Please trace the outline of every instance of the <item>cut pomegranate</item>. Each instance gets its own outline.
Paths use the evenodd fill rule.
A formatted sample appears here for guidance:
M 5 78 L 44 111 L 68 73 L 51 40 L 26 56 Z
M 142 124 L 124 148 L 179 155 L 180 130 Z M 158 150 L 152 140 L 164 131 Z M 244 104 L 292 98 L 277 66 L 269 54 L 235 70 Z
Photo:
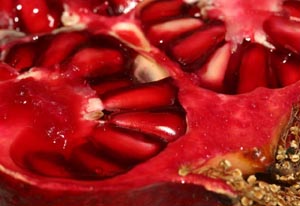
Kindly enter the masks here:
M 190 0 L 73 0 L 43 0 L 39 1 L 12 0 L 0 3 L 0 50 L 1 54 L 0 73 L 0 189 L 0 205 L 9 206 L 43 205 L 58 206 L 85 205 L 89 206 L 104 205 L 110 206 L 147 205 L 200 205 L 268 205 L 270 200 L 282 205 L 288 205 L 299 200 L 299 193 L 294 189 L 299 187 L 299 134 L 300 44 L 299 23 L 300 13 L 299 0 L 264 0 L 260 2 L 236 0 L 231 1 L 219 0 L 206 1 Z

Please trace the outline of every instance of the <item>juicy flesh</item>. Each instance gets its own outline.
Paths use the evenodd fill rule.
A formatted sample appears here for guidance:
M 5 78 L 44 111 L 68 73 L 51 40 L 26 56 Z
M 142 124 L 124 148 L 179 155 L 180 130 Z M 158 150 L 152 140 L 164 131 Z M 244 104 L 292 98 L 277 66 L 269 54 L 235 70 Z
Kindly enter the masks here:
M 28 1 L 22 0 L 15 4 L 2 4 L 3 15 L 8 16 L 8 20 L 0 23 L 1 28 L 18 30 L 34 36 L 30 39 L 22 38 L 11 44 L 1 45 L 3 64 L 0 68 L 1 99 L 5 99 L 1 105 L 2 124 L 6 125 L 17 120 L 16 110 L 21 115 L 20 124 L 24 129 L 16 135 L 10 151 L 12 158 L 18 166 L 40 175 L 53 177 L 83 179 L 101 179 L 111 177 L 126 172 L 137 164 L 155 156 L 166 147 L 168 143 L 175 141 L 186 133 L 187 125 L 184 112 L 177 97 L 179 83 L 174 84 L 171 77 L 156 81 L 141 82 L 134 74 L 134 67 L 144 68 L 145 74 L 152 69 L 144 65 L 134 65 L 138 52 L 108 34 L 92 34 L 91 30 L 48 33 L 53 30 L 61 28 L 64 23 L 60 20 L 63 10 L 63 6 L 52 1 Z M 284 87 L 300 80 L 299 1 L 288 1 L 284 4 L 280 1 L 263 1 L 256 9 L 254 1 L 229 1 L 214 0 L 212 5 L 198 4 L 187 4 L 180 0 L 172 1 L 143 1 L 139 7 L 138 1 L 92 1 L 86 4 L 78 1 L 77 6 L 101 17 L 106 16 L 115 20 L 113 16 L 128 15 L 137 20 L 143 33 L 152 45 L 157 48 L 177 65 L 182 73 L 190 78 L 197 85 L 219 93 L 233 94 L 250 92 L 259 87 L 277 88 Z M 77 96 L 78 88 L 72 89 L 74 78 L 80 86 L 80 90 L 85 87 L 93 91 L 98 105 L 101 109 L 83 115 L 75 100 L 84 101 Z M 41 80 L 29 77 L 22 79 L 15 79 L 21 74 L 31 73 L 33 67 L 42 67 L 41 72 L 60 73 L 57 81 L 64 84 L 42 84 Z M 81 118 L 92 119 L 85 134 L 77 134 Z M 39 22 L 31 23 L 33 18 L 40 18 Z M 238 19 L 245 24 L 234 23 Z M 59 88 L 53 94 L 52 87 Z M 136 42 L 133 35 L 130 42 Z M 231 12 L 236 7 L 240 9 Z M 250 7 L 250 12 L 244 12 Z

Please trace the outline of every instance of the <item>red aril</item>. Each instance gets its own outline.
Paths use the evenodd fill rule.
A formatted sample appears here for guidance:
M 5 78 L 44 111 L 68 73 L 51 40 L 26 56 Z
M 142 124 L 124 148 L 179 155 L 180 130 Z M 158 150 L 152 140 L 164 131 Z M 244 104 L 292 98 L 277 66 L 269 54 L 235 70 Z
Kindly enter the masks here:
M 24 164 L 33 171 L 41 175 L 49 176 L 51 177 L 68 178 L 72 178 L 72 175 L 68 170 L 66 161 L 62 155 L 53 153 L 49 153 L 41 151 L 42 152 L 35 152 L 31 154 L 29 153 L 25 156 Z
M 209 53 L 213 52 L 213 50 L 224 40 L 225 30 L 223 25 L 213 26 L 195 31 L 190 35 L 181 39 L 172 46 L 171 51 L 176 60 L 180 62 L 183 66 L 191 64 L 197 61 L 202 63 Z
M 283 7 L 286 12 L 287 12 L 291 19 L 292 18 L 300 18 L 300 3 L 299 1 L 287 0 L 283 2 Z
M 102 81 L 99 83 L 95 83 L 92 87 L 97 93 L 98 95 L 102 95 L 111 91 L 122 88 L 128 87 L 134 84 L 133 83 L 131 80 L 123 78 L 119 79 L 106 79 Z
M 58 5 L 54 8 L 49 7 L 48 4 L 47 0 L 35 0 L 31 1 L 25 0 L 18 0 L 18 2 L 16 5 L 16 9 L 21 19 L 20 19 L 24 27 L 24 30 L 31 33 L 40 33 L 49 32 L 54 29 L 56 29 L 59 25 L 60 23 L 61 9 L 62 8 L 56 7 L 61 5 L 57 4 Z
M 203 23 L 193 18 L 185 18 L 181 19 L 178 19 L 172 20 L 165 22 L 156 24 L 149 28 L 149 30 L 147 33 L 147 35 L 150 41 L 156 46 L 160 46 L 167 47 L 171 40 L 175 40 L 173 39 L 190 31 L 198 29 Z
M 119 127 L 131 129 L 139 131 L 148 134 L 155 135 L 162 138 L 163 141 L 168 142 L 174 141 L 185 133 L 185 121 L 182 115 L 178 112 L 127 112 L 125 113 L 120 113 L 112 116 L 109 121 Z
M 199 80 L 198 80 L 200 85 L 205 88 L 210 88 L 214 90 L 215 91 L 221 92 L 225 92 L 224 89 L 224 84 L 226 72 L 226 71 L 230 69 L 227 68 L 230 60 L 231 53 L 230 49 L 231 49 L 229 44 L 224 44 L 223 46 L 217 49 L 207 62 L 197 73 Z
M 162 147 L 159 143 L 154 141 L 150 138 L 145 135 L 141 134 L 137 132 L 123 130 L 119 128 L 115 127 L 108 126 L 104 126 L 96 129 L 93 134 L 91 140 L 96 147 L 100 150 L 104 150 L 108 152 L 113 156 L 118 159 L 129 161 L 141 161 L 146 160 L 151 157 L 155 155 L 160 151 Z
M 16 70 L 8 65 L 3 63 L 1 63 L 0 66 L 0 81 L 11 79 L 16 78 L 14 77 L 18 76 L 18 74 L 17 70 Z
M 82 44 L 87 40 L 87 36 L 83 33 L 75 32 L 72 32 L 68 33 L 63 33 L 56 35 L 52 40 L 48 40 L 51 42 L 46 50 L 47 51 L 43 51 L 43 55 L 39 58 L 38 65 L 44 67 L 49 67 L 60 63 L 68 57 L 76 48 Z
M 7 55 L 5 59 L 6 62 L 17 70 L 20 71 L 28 69 L 33 66 L 34 66 L 37 56 L 38 49 L 37 48 L 35 44 L 29 43 L 25 43 L 23 44 L 14 46 Z
M 91 77 L 95 77 L 114 74 L 122 71 L 124 63 L 124 58 L 120 52 L 116 50 L 110 49 L 84 48 L 76 53 L 72 58 L 69 64 L 69 68 L 76 73 L 79 73 L 80 76 Z
M 168 0 L 164 0 L 162 1 L 154 1 L 154 3 L 146 5 L 141 11 L 140 16 L 140 17 L 143 22 L 150 23 L 160 22 L 170 18 L 174 18 L 174 16 L 182 15 L 181 14 L 181 10 L 183 9 L 182 5 L 183 7 L 182 1 L 178 0 L 172 1 Z
M 244 52 L 239 71 L 239 83 L 237 92 L 242 93 L 249 92 L 258 87 L 267 87 L 268 85 L 268 74 L 267 55 L 265 50 L 262 46 L 258 45 L 254 45 L 252 44 L 247 47 L 244 51 Z
M 77 178 L 82 179 L 100 179 L 114 176 L 118 174 L 126 171 L 127 169 L 113 160 L 105 156 L 101 155 L 101 150 L 97 151 L 97 149 L 92 147 L 88 144 L 84 144 L 80 146 L 75 148 L 74 148 L 73 152 L 72 152 L 70 160 L 73 165 L 73 171 L 75 171 L 75 174 Z
M 298 37 L 299 37 L 300 33 L 300 22 L 298 21 L 291 20 L 286 17 L 280 16 L 271 16 L 264 24 L 264 29 L 270 38 L 272 42 L 277 45 L 288 49 L 296 53 L 300 54 L 300 41 Z
M 16 12 L 14 8 L 15 6 L 14 1 L 10 0 L 1 0 L 0 3 L 0 18 L 1 16 L 0 24 L 0 28 L 3 29 L 7 28 L 11 29 L 15 29 L 17 27 L 16 25 L 17 23 L 15 17 L 16 19 Z
M 273 67 L 278 75 L 280 83 L 282 86 L 286 86 L 297 82 L 300 78 L 300 74 L 299 59 L 293 54 L 286 55 L 282 55 L 274 53 L 272 56 L 273 62 L 274 62 Z
M 110 111 L 119 110 L 127 110 L 129 109 L 136 110 L 154 108 L 156 108 L 173 105 L 175 101 L 176 97 L 176 89 L 171 85 L 170 81 L 165 80 L 159 82 L 149 83 L 145 83 L 145 84 L 133 87 L 128 87 L 124 89 L 120 89 L 113 92 L 107 93 L 107 95 L 103 95 L 101 99 L 102 99 L 103 103 L 105 109 Z

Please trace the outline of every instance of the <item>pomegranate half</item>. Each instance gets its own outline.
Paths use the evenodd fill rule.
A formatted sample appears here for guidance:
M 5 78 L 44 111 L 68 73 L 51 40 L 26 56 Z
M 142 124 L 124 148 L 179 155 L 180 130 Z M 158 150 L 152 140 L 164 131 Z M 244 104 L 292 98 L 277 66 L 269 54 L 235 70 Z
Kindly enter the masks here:
M 247 1 L 236 0 L 230 1 L 220 0 L 208 1 L 186 0 L 74 0 L 11 0 L 0 3 L 0 47 L 1 53 L 0 76 L 0 179 L 0 204 L 6 206 L 31 206 L 35 205 L 68 206 L 189 205 L 300 205 L 299 183 L 300 175 L 299 169 L 300 155 L 299 145 L 300 51 L 300 4 L 298 0 Z

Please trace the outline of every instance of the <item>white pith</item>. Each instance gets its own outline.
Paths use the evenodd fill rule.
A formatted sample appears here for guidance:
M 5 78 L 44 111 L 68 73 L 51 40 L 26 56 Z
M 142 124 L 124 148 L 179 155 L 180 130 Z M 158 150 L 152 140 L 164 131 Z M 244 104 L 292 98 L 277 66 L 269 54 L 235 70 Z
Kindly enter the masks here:
M 140 82 L 144 83 L 148 82 L 157 81 L 165 78 L 169 76 L 170 76 L 166 69 L 162 67 L 152 59 L 144 57 L 145 56 L 139 55 L 135 58 L 134 65 L 134 77 Z

